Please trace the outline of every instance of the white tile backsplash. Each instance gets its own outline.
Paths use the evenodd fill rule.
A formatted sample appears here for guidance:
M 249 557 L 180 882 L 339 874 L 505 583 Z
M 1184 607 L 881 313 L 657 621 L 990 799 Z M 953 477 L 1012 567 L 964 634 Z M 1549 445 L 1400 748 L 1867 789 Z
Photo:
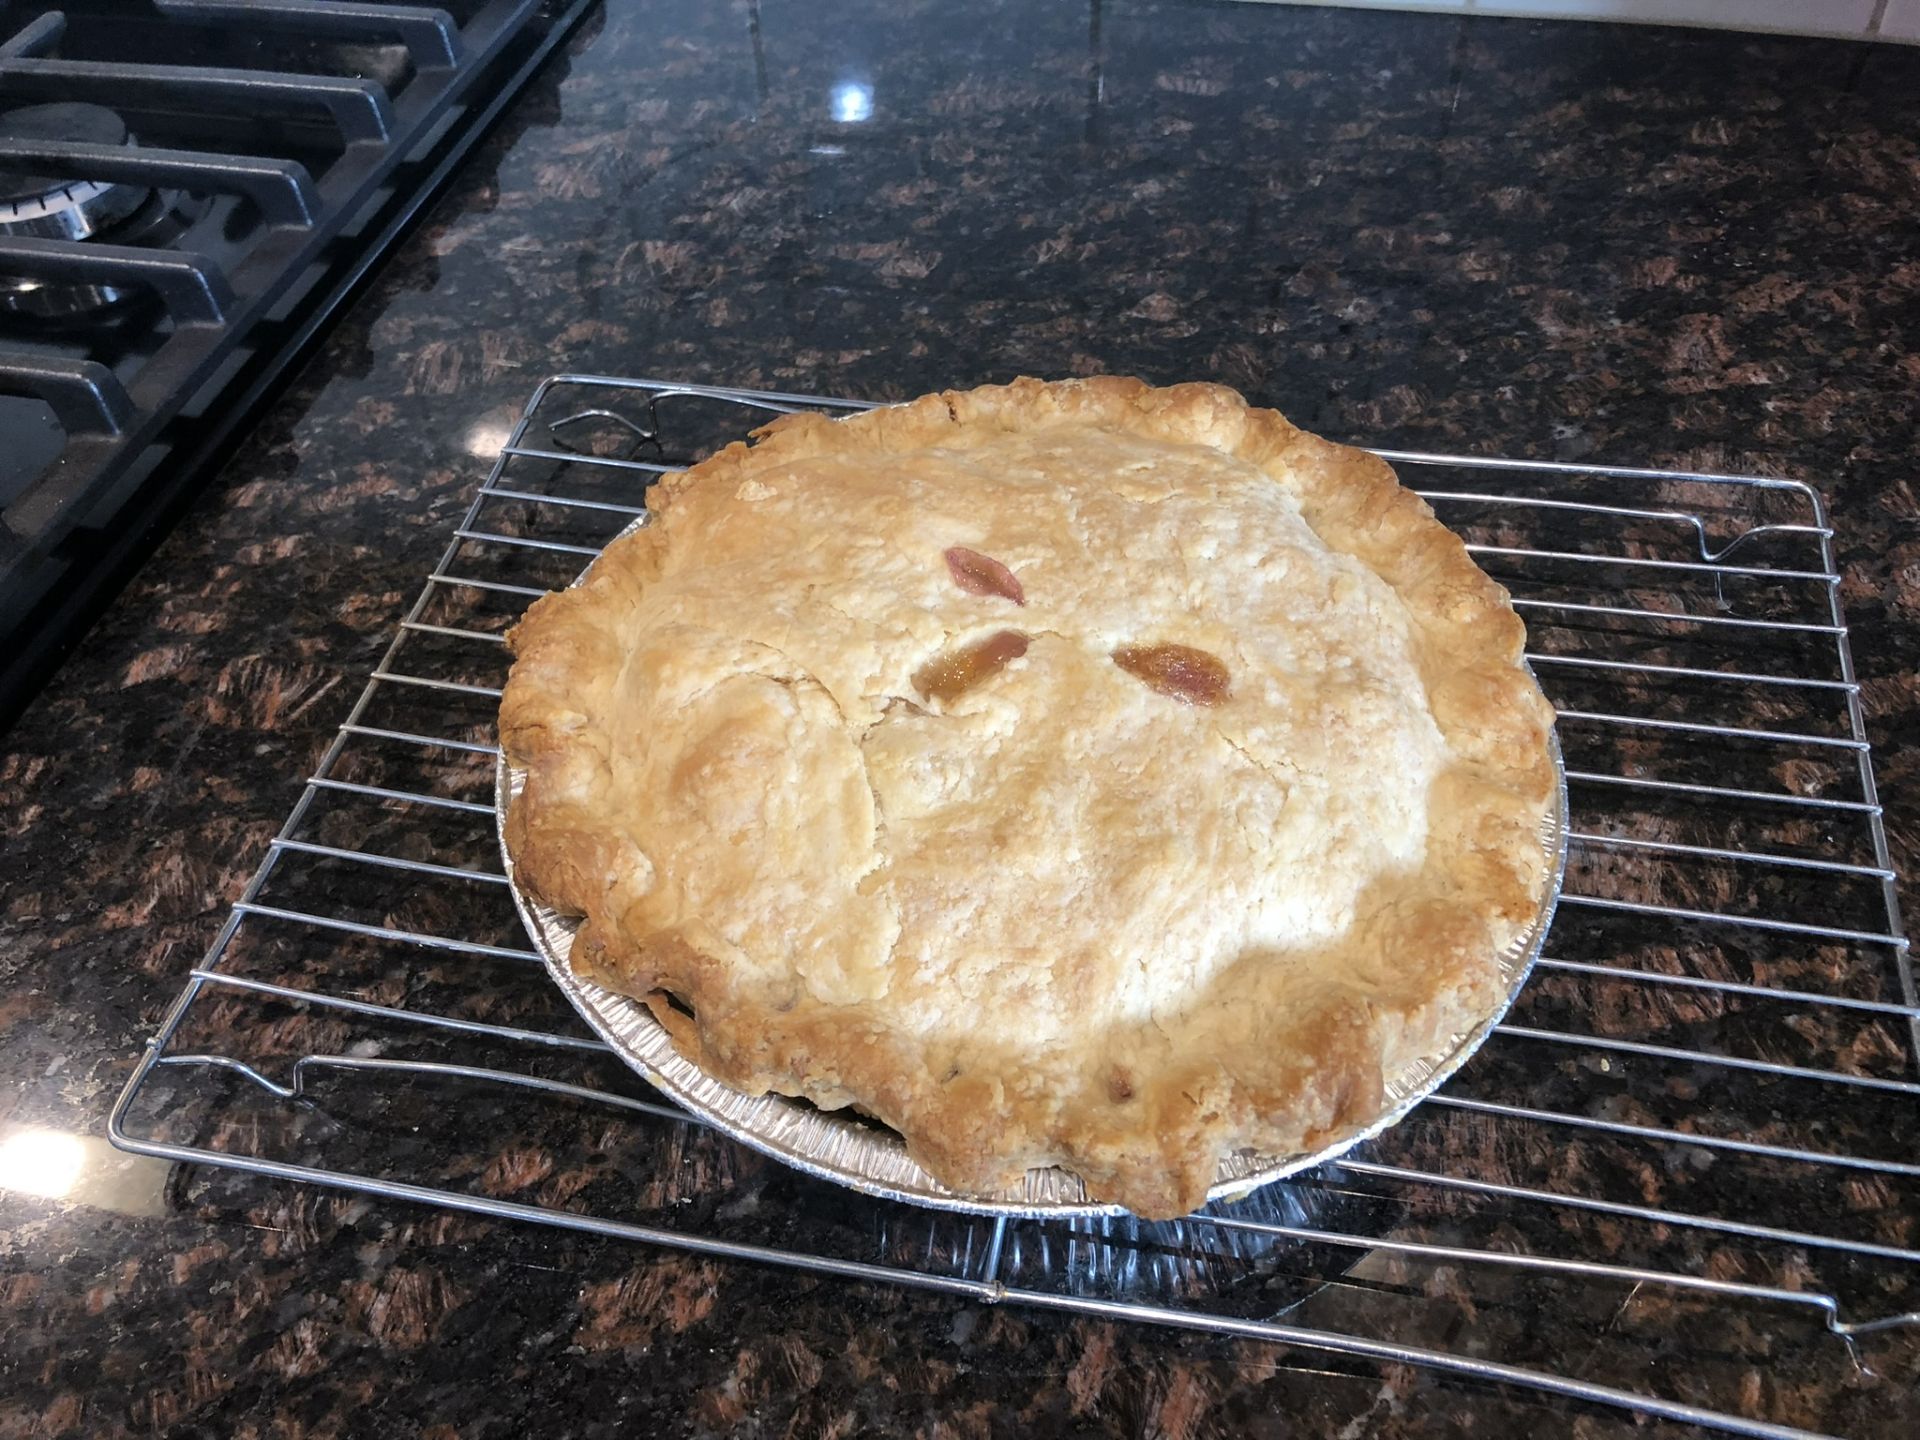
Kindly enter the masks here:
M 1883 15 L 1880 34 L 1887 38 L 1920 41 L 1920 0 L 1890 0 Z
M 1266 3 L 1331 5 L 1338 8 L 1446 12 L 1465 13 L 1469 7 L 1469 0 L 1266 0 Z
M 1482 0 L 1467 7 L 1470 12 L 1553 18 L 1584 18 L 1711 25 L 1728 28 L 1861 37 L 1869 31 L 1877 0 Z
M 1267 3 L 1328 4 L 1345 8 L 1418 11 L 1539 18 L 1586 19 L 1702 25 L 1724 28 L 1824 36 L 1920 41 L 1920 0 L 1267 0 Z

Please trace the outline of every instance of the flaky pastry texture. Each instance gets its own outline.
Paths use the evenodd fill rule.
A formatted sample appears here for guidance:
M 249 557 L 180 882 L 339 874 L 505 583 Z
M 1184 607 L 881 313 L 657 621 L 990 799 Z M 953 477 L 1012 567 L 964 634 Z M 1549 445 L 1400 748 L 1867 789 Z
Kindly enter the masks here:
M 1503 591 L 1379 458 L 1310 435 L 1222 387 L 1106 377 L 948 392 L 838 420 L 794 414 L 651 490 L 652 524 L 608 548 L 577 588 L 540 599 L 510 636 L 516 659 L 500 710 L 504 752 L 528 777 L 505 828 L 519 884 L 550 907 L 584 917 L 572 958 L 580 974 L 650 1004 L 687 1057 L 734 1088 L 859 1108 L 901 1132 L 912 1155 L 950 1188 L 983 1194 L 1048 1164 L 1071 1168 L 1098 1198 L 1163 1218 L 1202 1204 L 1223 1154 L 1307 1149 L 1379 1111 L 1384 1078 L 1478 1023 L 1502 1001 L 1496 955 L 1537 920 L 1549 879 L 1538 831 L 1554 790 L 1549 705 L 1521 663 L 1524 629 Z

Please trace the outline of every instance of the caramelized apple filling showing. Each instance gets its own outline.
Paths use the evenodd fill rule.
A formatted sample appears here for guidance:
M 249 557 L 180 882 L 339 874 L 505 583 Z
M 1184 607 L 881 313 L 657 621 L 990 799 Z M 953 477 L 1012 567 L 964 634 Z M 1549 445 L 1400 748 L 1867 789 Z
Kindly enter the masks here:
M 951 577 L 961 589 L 973 594 L 992 595 L 1012 600 L 1017 605 L 1025 606 L 1024 588 L 1016 575 L 1002 562 L 966 547 L 955 546 L 945 550 L 944 555 Z
M 923 698 L 949 703 L 1001 670 L 1013 660 L 1025 655 L 1029 646 L 1028 636 L 1012 631 L 1000 631 L 971 643 L 942 652 L 920 666 L 911 677 L 914 688 Z
M 1214 655 L 1196 648 L 1177 644 L 1158 644 L 1142 646 L 1123 646 L 1110 653 L 1114 662 L 1155 692 L 1193 705 L 1212 706 L 1231 698 L 1230 674 L 1224 663 Z

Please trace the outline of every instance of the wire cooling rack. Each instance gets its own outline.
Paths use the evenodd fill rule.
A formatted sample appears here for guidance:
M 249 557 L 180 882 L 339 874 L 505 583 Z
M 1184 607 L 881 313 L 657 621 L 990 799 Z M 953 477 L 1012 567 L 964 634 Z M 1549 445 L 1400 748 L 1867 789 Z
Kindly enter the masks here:
M 1562 906 L 1534 978 L 1503 1026 L 1463 1072 L 1397 1128 L 1319 1170 L 1177 1222 L 1002 1220 L 930 1213 L 854 1195 L 742 1150 L 665 1103 L 586 1031 L 546 980 L 509 903 L 493 831 L 494 710 L 508 660 L 501 635 L 532 598 L 571 579 L 643 506 L 646 485 L 782 411 L 862 409 L 861 402 L 565 374 L 543 382 L 241 899 L 167 1014 L 111 1114 L 111 1140 L 130 1151 L 873 1282 L 1410 1363 L 1753 1436 L 1803 1433 L 1769 1421 L 1751 1380 L 1789 1352 L 1848 1364 L 1865 1333 L 1920 1321 L 1920 1005 L 1900 918 L 1823 501 L 1800 481 L 1384 452 L 1510 591 L 1529 624 L 1531 660 L 1557 707 L 1571 790 L 1572 849 Z

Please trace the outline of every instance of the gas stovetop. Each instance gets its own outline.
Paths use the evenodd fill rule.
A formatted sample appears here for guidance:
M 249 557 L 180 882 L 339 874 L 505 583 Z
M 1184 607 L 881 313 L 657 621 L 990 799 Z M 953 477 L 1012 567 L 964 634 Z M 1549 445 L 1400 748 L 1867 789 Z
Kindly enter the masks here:
M 589 4 L 589 0 L 456 0 L 438 5 L 308 0 L 85 0 L 58 10 L 9 7 L 0 46 L 0 725 L 21 707 L 307 344 Z

